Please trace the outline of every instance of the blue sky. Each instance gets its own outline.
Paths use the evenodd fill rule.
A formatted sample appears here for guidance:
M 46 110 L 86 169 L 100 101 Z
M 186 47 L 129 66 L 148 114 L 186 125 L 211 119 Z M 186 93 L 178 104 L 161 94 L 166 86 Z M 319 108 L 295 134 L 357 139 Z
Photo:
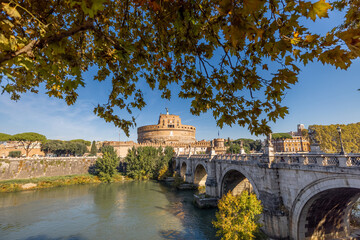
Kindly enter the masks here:
M 17 102 L 12 101 L 7 94 L 0 95 L 0 132 L 11 134 L 23 132 L 37 132 L 45 135 L 49 139 L 56 139 L 67 140 L 80 138 L 88 140 L 119 140 L 119 131 L 112 123 L 107 123 L 93 114 L 93 108 L 99 103 L 105 102 L 110 90 L 110 80 L 101 83 L 91 80 L 91 73 L 85 73 L 86 87 L 79 89 L 79 99 L 73 106 L 68 106 L 61 100 L 47 97 L 44 93 L 44 89 L 40 89 L 40 94 L 27 93 Z M 356 60 L 348 70 L 344 71 L 331 66 L 326 66 L 316 62 L 303 67 L 299 77 L 299 82 L 287 91 L 283 104 L 289 107 L 289 114 L 283 119 L 271 124 L 273 132 L 287 132 L 296 129 L 297 123 L 302 123 L 306 126 L 314 124 L 343 124 L 360 122 L 360 113 L 359 109 L 360 91 L 356 91 L 360 86 L 360 60 Z M 140 112 L 135 113 L 137 120 L 137 126 L 156 124 L 160 113 L 165 113 L 165 107 L 168 107 L 171 114 L 181 115 L 183 124 L 194 125 L 197 129 L 196 136 L 197 140 L 216 138 L 219 130 L 221 137 L 234 139 L 239 138 L 265 138 L 261 136 L 252 136 L 247 129 L 237 126 L 218 128 L 210 112 L 197 117 L 190 114 L 190 100 L 182 100 L 173 95 L 171 102 L 160 98 L 160 93 L 146 90 L 145 95 L 147 106 Z M 338 24 L 341 19 L 338 14 L 315 25 L 320 31 L 326 31 L 334 22 Z M 120 140 L 137 140 L 136 128 L 130 130 L 130 136 L 128 139 L 121 131 Z

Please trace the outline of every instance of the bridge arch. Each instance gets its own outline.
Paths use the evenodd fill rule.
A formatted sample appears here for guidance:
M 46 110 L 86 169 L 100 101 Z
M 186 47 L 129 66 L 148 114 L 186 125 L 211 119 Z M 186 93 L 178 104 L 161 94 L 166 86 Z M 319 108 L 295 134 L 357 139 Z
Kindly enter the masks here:
M 207 175 L 207 170 L 206 165 L 205 165 L 202 163 L 198 163 L 196 166 L 193 174 L 194 178 L 194 184 L 200 186 L 205 186 L 206 181 L 208 174 Z
M 354 178 L 348 178 L 334 177 L 319 180 L 311 184 L 302 190 L 295 200 L 291 212 L 291 234 L 293 239 L 324 239 L 344 237 L 349 235 L 350 231 L 349 221 L 351 208 L 355 202 L 360 196 L 360 179 Z
M 186 178 L 187 168 L 188 167 L 186 161 L 182 161 L 181 163 L 180 161 L 180 177 L 185 181 Z
M 235 167 L 231 167 L 224 169 L 223 173 L 220 178 L 220 183 L 219 196 L 221 197 L 229 191 L 232 191 L 236 193 L 234 194 L 239 194 L 244 190 L 249 190 L 254 192 L 257 196 L 259 199 L 259 192 L 254 181 L 244 169 L 240 169 Z

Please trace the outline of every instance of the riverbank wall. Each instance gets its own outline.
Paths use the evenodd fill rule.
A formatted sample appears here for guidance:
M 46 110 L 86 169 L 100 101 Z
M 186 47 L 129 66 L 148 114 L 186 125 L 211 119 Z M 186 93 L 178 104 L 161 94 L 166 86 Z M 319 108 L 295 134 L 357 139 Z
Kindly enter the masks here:
M 18 158 L 0 159 L 0 180 L 25 179 L 32 178 L 45 177 L 60 176 L 80 174 L 84 174 L 89 172 L 93 168 L 96 161 L 97 157 L 58 157 L 54 158 L 53 157 L 49 158 Z

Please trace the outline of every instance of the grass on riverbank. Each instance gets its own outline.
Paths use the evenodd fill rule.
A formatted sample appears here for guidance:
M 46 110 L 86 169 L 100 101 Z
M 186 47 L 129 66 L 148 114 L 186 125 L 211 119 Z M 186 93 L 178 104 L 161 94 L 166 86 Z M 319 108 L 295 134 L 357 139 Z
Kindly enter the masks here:
M 46 177 L 27 179 L 19 179 L 0 181 L 0 192 L 14 192 L 18 191 L 39 189 L 56 187 L 72 185 L 80 184 L 101 183 L 101 180 L 96 176 L 88 174 L 84 174 L 80 175 L 70 175 L 66 176 Z M 120 173 L 114 175 L 112 181 L 115 182 L 119 182 L 124 180 L 124 178 Z

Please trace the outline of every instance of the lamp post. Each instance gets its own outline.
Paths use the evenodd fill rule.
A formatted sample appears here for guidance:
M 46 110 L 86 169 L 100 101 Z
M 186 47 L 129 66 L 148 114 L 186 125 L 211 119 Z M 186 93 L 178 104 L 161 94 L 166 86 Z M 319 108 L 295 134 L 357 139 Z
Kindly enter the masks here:
M 337 130 L 339 134 L 341 148 L 340 155 L 345 155 L 345 151 L 344 150 L 342 138 L 341 133 L 341 129 L 339 125 L 337 128 Z

